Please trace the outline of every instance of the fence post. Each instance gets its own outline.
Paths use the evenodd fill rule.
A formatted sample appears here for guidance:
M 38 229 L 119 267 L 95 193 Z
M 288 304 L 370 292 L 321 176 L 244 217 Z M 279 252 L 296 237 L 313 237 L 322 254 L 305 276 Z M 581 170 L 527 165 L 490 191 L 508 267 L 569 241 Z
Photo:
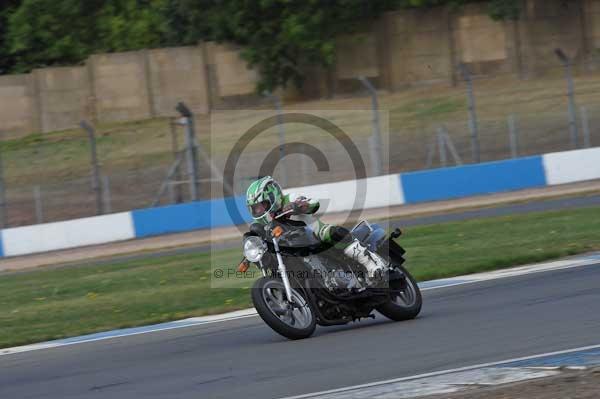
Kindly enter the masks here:
M 163 181 L 157 195 L 153 201 L 151 207 L 157 206 L 160 202 L 161 197 L 162 197 L 166 190 L 173 191 L 169 188 L 172 186 L 171 182 L 175 174 L 177 169 L 183 161 L 184 154 L 180 153 L 177 159 L 172 164 L 169 168 L 166 177 Z M 170 198 L 173 198 L 172 193 Z
M 170 121 L 171 145 L 172 145 L 173 159 L 174 163 L 178 159 L 179 155 L 179 145 L 177 135 L 177 124 L 175 118 L 171 118 Z M 178 183 L 174 188 L 170 183 L 169 188 L 171 195 L 171 199 L 173 203 L 179 203 L 183 202 L 183 196 L 181 188 Z M 174 176 L 177 181 L 182 181 L 181 173 L 181 169 L 178 164 L 176 171 Z
M 179 102 L 176 107 L 176 109 L 184 119 L 185 123 L 186 137 L 186 148 L 188 172 L 190 183 L 190 190 L 191 200 L 195 201 L 199 198 L 198 189 L 198 164 L 197 151 L 195 139 L 195 132 L 193 116 L 191 111 L 183 102 Z
M 2 152 L 0 148 L 0 228 L 4 228 L 8 227 L 7 208 L 5 192 L 5 183 L 4 178 L 2 156 Z M 3 137 L 3 132 L 0 132 L 0 141 Z
M 437 128 L 437 140 L 440 159 L 440 163 L 442 167 L 446 167 L 447 165 L 447 159 L 446 148 L 444 138 L 444 131 L 442 127 Z
M 110 180 L 108 176 L 103 174 L 102 178 L 102 182 L 103 204 L 104 213 L 111 213 L 112 209 L 111 204 L 111 199 Z
M 371 167 L 371 173 L 375 176 L 380 175 L 380 171 L 379 162 L 380 158 L 379 158 L 377 149 L 378 147 L 375 141 L 375 137 L 372 135 L 368 137 L 367 142 Z
M 518 148 L 519 144 L 518 131 L 514 114 L 508 116 L 509 140 L 510 144 L 511 158 L 518 158 Z
M 35 206 L 36 219 L 36 223 L 39 224 L 43 223 L 43 210 L 42 203 L 41 190 L 39 185 L 35 185 L 33 189 L 34 200 Z
M 436 144 L 437 139 L 437 135 L 436 135 L 432 137 L 432 140 L 428 143 L 427 148 L 426 165 L 425 169 L 429 169 L 433 166 L 433 162 Z
M 177 202 L 177 200 L 175 192 L 173 185 L 173 182 L 169 181 L 168 183 L 167 181 L 167 190 L 169 194 L 170 202 L 172 204 L 176 204 Z
M 361 76 L 357 78 L 368 91 L 371 97 L 372 109 L 372 122 L 373 128 L 372 143 L 371 148 L 372 146 L 371 155 L 375 158 L 372 161 L 374 175 L 378 176 L 383 173 L 382 146 L 381 132 L 380 128 L 379 111 L 377 91 L 371 83 L 366 77 Z
M 576 112 L 576 108 L 574 96 L 574 86 L 572 72 L 572 62 L 560 48 L 555 49 L 555 53 L 565 69 L 565 75 L 567 82 L 568 109 L 569 121 L 569 128 L 571 144 L 572 149 L 578 148 L 578 130 Z
M 589 118 L 587 110 L 587 107 L 583 106 L 580 109 L 581 115 L 581 119 L 583 134 L 583 144 L 584 148 L 588 148 L 591 147 L 590 129 L 589 122 Z
M 101 190 L 100 175 L 100 170 L 98 162 L 97 155 L 95 132 L 94 128 L 86 121 L 81 121 L 80 126 L 87 132 L 90 145 L 91 160 L 92 172 L 92 188 L 94 192 L 95 199 L 96 205 L 96 214 L 99 215 L 103 214 L 102 194 Z
M 477 115 L 476 110 L 474 92 L 471 73 L 464 63 L 460 63 L 458 67 L 467 85 L 468 110 L 469 114 L 469 126 L 471 135 L 472 147 L 472 158 L 475 163 L 480 163 L 480 150 Z
M 445 148 L 449 150 L 454 160 L 455 165 L 462 165 L 462 159 L 461 159 L 445 126 L 441 126 L 440 130 L 443 140 L 445 144 Z

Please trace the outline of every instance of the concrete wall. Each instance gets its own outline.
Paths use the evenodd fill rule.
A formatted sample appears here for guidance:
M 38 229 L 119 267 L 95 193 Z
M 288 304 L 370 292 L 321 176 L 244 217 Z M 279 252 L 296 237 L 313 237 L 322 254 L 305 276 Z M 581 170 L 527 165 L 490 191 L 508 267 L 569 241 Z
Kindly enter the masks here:
M 466 63 L 475 75 L 513 74 L 520 77 L 533 77 L 552 71 L 561 72 L 553 51 L 558 46 L 578 61 L 588 61 L 586 68 L 593 68 L 600 46 L 600 0 L 523 0 L 524 12 L 520 21 L 495 22 L 489 18 L 484 4 L 471 4 L 461 8 L 439 7 L 426 10 L 406 10 L 384 14 L 378 21 L 367 23 L 359 33 L 339 37 L 337 41 L 336 65 L 328 70 L 316 66 L 298 65 L 309 75 L 302 91 L 286 90 L 281 93 L 286 98 L 303 99 L 328 96 L 360 89 L 357 76 L 368 76 L 379 89 L 397 90 L 413 85 L 443 82 L 454 85 L 459 78 L 456 64 Z M 227 44 L 201 43 L 195 46 L 90 56 L 85 67 L 40 69 L 29 75 L 0 76 L 0 131 L 7 131 L 11 135 L 75 127 L 82 117 L 101 122 L 123 121 L 176 114 L 173 109 L 177 101 L 185 101 L 197 112 L 204 113 L 211 109 L 249 106 L 265 100 L 254 92 L 259 77 L 257 71 L 250 69 L 240 55 L 241 48 Z
M 557 59 L 553 49 L 560 48 L 570 57 L 578 61 L 584 60 L 587 50 L 587 40 L 584 35 L 585 18 L 583 12 L 586 3 L 580 0 L 572 1 L 527 0 L 524 16 L 518 23 L 521 49 L 523 74 L 529 78 L 549 71 L 547 67 L 557 65 Z
M 449 10 L 445 8 L 436 8 L 428 11 L 420 10 L 415 10 L 392 13 L 384 21 L 388 26 L 387 30 L 389 37 L 388 46 L 384 49 L 389 55 L 389 86 L 393 90 L 416 83 L 425 83 L 449 81 L 452 74 L 452 53 Z
M 36 117 L 39 115 L 35 84 L 35 82 L 31 75 L 8 75 L 4 76 L 0 76 L 0 131 L 3 137 L 13 137 L 21 133 L 35 131 L 39 129 L 39 123 Z
M 224 97 L 245 95 L 253 93 L 255 89 L 255 85 L 258 80 L 258 75 L 256 71 L 248 68 L 246 63 L 240 56 L 240 48 L 232 45 L 224 45 L 213 43 L 206 43 L 206 50 L 208 54 L 209 65 L 214 68 L 216 81 L 215 94 L 219 97 Z
M 600 1 L 592 0 L 586 0 L 584 4 L 584 8 L 583 12 L 585 17 L 583 29 L 586 40 L 586 43 L 589 51 L 593 49 L 600 49 Z
M 367 32 L 350 35 L 344 35 L 337 39 L 336 44 L 336 71 L 338 79 L 353 79 L 359 76 L 363 76 L 376 79 L 379 75 L 379 68 L 377 56 L 377 38 L 374 32 Z
M 379 69 L 383 87 L 395 90 L 411 85 L 443 82 L 454 83 L 458 74 L 456 66 L 461 62 L 467 64 L 474 74 L 491 74 L 515 71 L 517 47 L 514 22 L 498 22 L 490 19 L 484 5 L 475 4 L 464 7 L 458 12 L 451 8 L 436 8 L 432 10 L 414 10 L 389 13 L 381 20 L 382 27 L 378 28 L 380 45 L 375 59 L 379 60 Z
M 454 15 L 452 19 L 452 37 L 454 45 L 454 65 L 461 62 L 467 64 L 472 74 L 480 75 L 490 75 L 507 73 L 513 71 L 517 72 L 514 67 L 516 54 L 515 55 L 516 46 L 514 34 L 514 27 L 512 22 L 504 22 L 494 21 L 486 15 L 485 5 L 474 4 L 466 7 L 460 15 Z M 455 78 L 458 78 L 458 71 L 453 67 Z
M 147 53 L 149 66 L 150 83 L 154 115 L 165 116 L 172 115 L 177 102 L 184 101 L 194 112 L 206 114 L 209 109 L 209 99 L 204 55 L 201 47 L 180 47 L 178 48 L 171 48 L 152 50 Z
M 98 55 L 94 55 L 89 59 L 88 64 L 92 78 L 92 89 L 98 121 L 124 121 L 148 118 L 154 115 L 154 106 L 152 100 L 151 90 L 148 84 L 149 78 L 149 69 L 147 56 L 145 51 L 132 52 Z
M 201 44 L 203 49 L 206 61 L 207 80 L 209 89 L 210 102 L 212 107 L 218 109 L 237 107 L 242 107 L 259 102 L 262 99 L 256 93 L 256 84 L 259 78 L 257 71 L 248 68 L 247 64 L 241 57 L 241 48 L 237 46 L 229 44 L 219 44 L 211 42 Z
M 87 67 L 65 67 L 63 68 L 48 68 L 35 70 L 32 75 L 37 84 L 39 103 L 40 128 L 46 132 L 75 127 L 80 120 L 90 118 L 92 94 L 88 74 Z
M 595 60 L 600 46 L 600 0 L 575 0 L 569 1 L 551 0 L 523 0 L 524 11 L 520 21 L 494 21 L 488 16 L 485 4 L 470 4 L 458 9 L 450 7 L 440 7 L 427 10 L 405 10 L 388 13 L 362 34 L 367 40 L 360 41 L 344 40 L 337 53 L 338 64 L 330 71 L 333 90 L 340 91 L 341 83 L 361 74 L 368 74 L 381 89 L 397 90 L 413 85 L 446 82 L 453 85 L 460 78 L 457 68 L 458 63 L 465 63 L 474 75 L 513 74 L 518 77 L 529 78 L 561 70 L 553 50 L 559 47 L 577 61 Z M 592 62 L 580 70 L 594 67 Z M 369 49 L 364 48 L 368 42 Z
M 159 116 L 175 116 L 174 106 L 181 100 L 198 113 L 207 113 L 210 107 L 205 57 L 201 46 L 192 46 L 110 54 L 92 55 L 84 66 L 36 69 L 31 74 L 0 76 L 0 132 L 4 132 L 5 136 L 17 136 L 39 131 L 47 132 L 76 127 L 83 118 L 97 123 L 135 120 Z
M 362 88 L 361 84 L 357 81 L 356 77 L 363 76 L 368 78 L 377 86 L 381 86 L 381 74 L 379 66 L 378 52 L 378 37 L 374 28 L 370 27 L 370 29 L 366 31 L 350 35 L 342 35 L 336 41 L 336 61 L 335 68 L 327 78 L 334 78 L 331 89 L 335 93 L 351 92 Z

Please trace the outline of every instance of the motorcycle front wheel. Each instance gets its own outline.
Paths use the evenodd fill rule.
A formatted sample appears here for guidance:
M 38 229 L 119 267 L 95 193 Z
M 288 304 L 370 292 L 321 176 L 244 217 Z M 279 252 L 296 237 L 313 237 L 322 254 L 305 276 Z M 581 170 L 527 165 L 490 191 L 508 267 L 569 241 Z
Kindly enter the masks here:
M 316 317 L 311 307 L 306 299 L 300 291 L 292 288 L 292 297 L 294 305 L 290 304 L 287 299 L 284 285 L 282 280 L 270 277 L 263 277 L 256 281 L 251 292 L 252 301 L 259 315 L 266 324 L 279 334 L 287 338 L 295 340 L 307 338 L 312 335 L 316 327 Z
M 393 280 L 389 282 L 390 295 L 392 299 L 388 302 L 378 307 L 377 311 L 391 320 L 398 321 L 413 319 L 419 314 L 422 306 L 422 298 L 420 290 L 415 280 L 405 268 L 401 266 L 397 266 L 405 275 L 404 280 Z

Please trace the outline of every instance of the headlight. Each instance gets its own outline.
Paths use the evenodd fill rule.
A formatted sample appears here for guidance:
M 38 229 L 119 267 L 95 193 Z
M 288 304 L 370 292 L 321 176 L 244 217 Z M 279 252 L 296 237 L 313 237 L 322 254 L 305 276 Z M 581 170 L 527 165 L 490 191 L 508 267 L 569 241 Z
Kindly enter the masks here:
M 261 238 L 254 236 L 250 236 L 245 239 L 243 247 L 243 251 L 245 256 L 249 261 L 254 262 L 258 262 L 263 256 L 266 251 L 266 247 Z

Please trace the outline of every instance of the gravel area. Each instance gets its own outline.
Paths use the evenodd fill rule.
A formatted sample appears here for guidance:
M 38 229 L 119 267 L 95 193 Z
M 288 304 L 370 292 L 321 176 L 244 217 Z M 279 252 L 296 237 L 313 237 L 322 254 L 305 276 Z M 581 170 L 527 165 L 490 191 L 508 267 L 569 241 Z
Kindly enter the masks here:
M 565 370 L 559 375 L 522 382 L 491 387 L 478 387 L 451 394 L 435 395 L 426 397 L 426 399 L 542 399 L 596 399 L 600 398 L 600 367 L 596 367 L 591 369 L 581 370 Z

